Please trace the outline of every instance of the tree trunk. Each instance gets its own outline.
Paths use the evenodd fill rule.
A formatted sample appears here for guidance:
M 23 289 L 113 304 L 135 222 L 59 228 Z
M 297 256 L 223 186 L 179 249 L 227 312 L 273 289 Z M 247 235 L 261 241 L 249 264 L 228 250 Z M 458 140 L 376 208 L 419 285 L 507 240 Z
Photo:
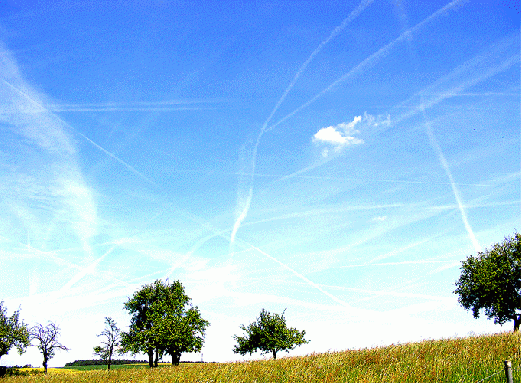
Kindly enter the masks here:
M 515 316 L 514 319 L 514 332 L 517 332 L 519 329 L 521 322 L 521 315 L 517 316 Z
M 273 355 L 273 359 L 276 360 L 276 350 L 272 350 Z
M 149 367 L 152 368 L 154 367 L 154 350 L 153 348 L 149 348 L 148 351 L 149 363 Z
M 107 369 L 110 370 L 111 365 L 111 361 L 113 350 L 112 345 L 109 350 L 108 361 Z
M 154 366 L 156 367 L 158 366 L 159 354 L 159 350 L 157 347 L 155 350 L 155 355 Z
M 44 356 L 43 365 L 45 373 L 46 374 L 47 374 L 48 366 L 47 361 L 48 363 L 48 359 Z
M 180 361 L 181 353 L 172 352 L 172 365 L 176 365 L 175 366 L 179 365 Z

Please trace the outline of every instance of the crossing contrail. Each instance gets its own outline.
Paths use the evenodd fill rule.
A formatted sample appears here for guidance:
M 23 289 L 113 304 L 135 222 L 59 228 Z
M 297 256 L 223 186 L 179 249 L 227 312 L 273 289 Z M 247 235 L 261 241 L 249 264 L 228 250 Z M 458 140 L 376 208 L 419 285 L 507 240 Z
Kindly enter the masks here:
M 261 132 L 262 134 L 273 129 L 310 105 L 330 91 L 339 84 L 359 74 L 373 66 L 380 60 L 387 56 L 398 44 L 407 40 L 412 34 L 449 11 L 465 0 L 454 0 L 438 10 L 413 27 L 408 29 L 400 34 L 397 38 L 386 45 L 368 57 L 356 66 L 336 80 L 308 101 L 278 121 Z M 320 163 L 311 165 L 294 173 L 284 177 L 284 179 L 299 175 L 313 169 L 326 163 L 333 158 L 330 158 Z M 249 199 L 248 203 L 252 201 Z
M 422 21 L 411 28 L 405 31 L 397 38 L 383 47 L 379 50 L 368 57 L 355 67 L 332 83 L 331 84 L 308 101 L 284 117 L 276 123 L 265 130 L 266 132 L 271 130 L 310 105 L 325 94 L 341 83 L 352 77 L 373 66 L 381 59 L 387 56 L 396 45 L 408 39 L 411 34 L 416 32 L 429 23 L 446 13 L 457 5 L 465 1 L 466 0 L 454 0 L 438 10 Z
M 440 145 L 434 133 L 431 122 L 427 116 L 423 93 L 420 93 L 420 102 L 419 109 L 423 118 L 429 142 L 448 178 L 455 199 L 466 231 L 471 242 L 476 252 L 481 252 L 481 247 L 471 227 L 464 204 L 463 205 L 461 194 L 452 174 L 451 170 Z M 419 66 L 419 62 L 413 46 L 412 40 L 408 38 L 407 42 L 412 59 L 417 69 Z M 468 87 L 469 80 L 455 89 L 451 94 L 452 95 Z M 464 67 L 461 66 L 451 73 L 452 76 L 457 76 L 458 72 L 462 72 Z M 404 21 L 406 26 L 407 20 L 406 16 L 402 9 L 402 21 Z M 470 83 L 477 80 L 475 77 Z M 476 60 L 479 64 L 479 59 Z
M 238 190 L 237 216 L 232 231 L 229 244 L 233 245 L 238 230 L 241 224 L 247 216 L 250 207 L 253 194 L 253 186 L 258 148 L 262 137 L 268 130 L 268 125 L 272 118 L 283 102 L 288 94 L 307 67 L 319 52 L 347 26 L 351 22 L 363 12 L 375 0 L 363 0 L 342 22 L 339 26 L 337 26 L 325 40 L 321 42 L 299 69 L 290 83 L 283 93 L 269 116 L 261 128 L 253 149 L 251 165 L 251 177 L 246 181 L 249 185 L 247 195 L 241 195 L 241 189 Z
M 391 110 L 400 109 L 411 103 L 416 98 L 420 98 L 421 102 L 413 106 L 407 106 L 409 111 L 393 116 L 392 122 L 392 126 L 396 126 L 403 121 L 424 112 L 429 109 L 449 98 L 460 94 L 471 87 L 488 79 L 493 76 L 502 72 L 519 63 L 521 59 L 521 55 L 515 54 L 508 56 L 499 63 L 489 60 L 495 60 L 499 57 L 509 54 L 509 50 L 516 41 L 517 35 L 503 39 L 491 49 L 484 54 L 479 55 L 467 61 L 456 68 L 452 72 L 436 81 L 434 84 L 430 85 L 401 103 L 391 108 Z M 458 76 L 470 73 L 473 75 L 468 79 L 464 79 L 454 86 L 445 91 L 436 92 L 434 96 L 424 101 L 422 96 L 434 92 L 435 88 L 446 82 L 453 80 Z M 313 164 L 288 175 L 283 176 L 274 182 L 280 182 L 295 177 L 303 177 L 303 174 L 308 172 L 329 162 L 333 158 L 329 158 L 318 163 Z M 472 184 L 474 186 L 488 186 L 483 184 Z M 470 185 L 470 184 L 454 183 L 454 185 Z M 380 134 L 387 129 L 384 129 L 378 132 Z M 413 181 L 403 181 L 406 182 L 415 182 Z M 475 76 L 474 73 L 480 73 Z
M 246 250 L 253 250 L 261 254 L 279 265 L 303 281 L 307 284 L 320 292 L 339 304 L 345 307 L 350 307 L 347 303 L 328 292 L 312 281 L 303 275 L 281 261 L 257 247 L 248 242 L 240 239 L 239 242 Z M 197 246 L 201 246 L 205 242 L 214 237 L 219 237 L 227 239 L 223 231 L 213 228 L 210 224 L 205 222 L 200 218 L 188 212 L 184 212 L 187 218 L 213 232 L 213 235 L 210 235 L 203 238 L 195 245 L 193 249 L 189 251 L 185 257 L 186 258 L 191 255 Z

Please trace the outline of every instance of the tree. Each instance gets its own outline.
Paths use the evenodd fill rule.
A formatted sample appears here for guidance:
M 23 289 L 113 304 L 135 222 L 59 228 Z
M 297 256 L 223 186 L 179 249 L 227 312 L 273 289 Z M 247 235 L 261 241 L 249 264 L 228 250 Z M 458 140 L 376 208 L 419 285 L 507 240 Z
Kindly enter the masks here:
M 124 308 L 134 315 L 131 319 L 131 324 L 128 332 L 121 332 L 121 344 L 124 351 L 136 354 L 142 352 L 147 353 L 149 357 L 149 367 L 154 367 L 154 351 L 155 347 L 151 333 L 152 323 L 148 316 L 150 315 L 149 310 L 154 301 L 154 290 L 152 285 L 145 285 L 138 291 L 124 304 Z
M 39 342 L 38 347 L 43 356 L 43 366 L 47 375 L 48 361 L 54 357 L 56 349 L 67 351 L 69 351 L 69 349 L 58 341 L 58 338 L 60 334 L 60 328 L 54 322 L 50 322 L 45 326 L 38 324 L 30 329 L 30 336 L 31 340 L 36 340 Z
M 521 323 L 521 294 L 521 234 L 515 232 L 514 236 L 508 236 L 501 242 L 494 244 L 491 249 L 487 249 L 483 252 L 478 252 L 477 256 L 469 256 L 462 264 L 460 277 L 456 284 L 457 289 L 453 292 L 459 295 L 458 301 L 467 310 L 472 309 L 474 318 L 478 318 L 483 308 L 488 319 L 494 318 L 494 323 L 501 325 L 510 320 L 514 320 L 514 331 L 518 331 Z
M 243 355 L 247 353 L 251 354 L 259 349 L 263 353 L 272 353 L 274 359 L 276 359 L 276 354 L 279 350 L 288 352 L 296 347 L 310 342 L 304 339 L 305 331 L 300 332 L 294 328 L 287 328 L 283 311 L 282 315 L 276 314 L 272 314 L 264 309 L 262 309 L 259 316 L 255 322 L 247 326 L 241 324 L 240 328 L 246 332 L 246 336 L 241 337 L 233 335 L 238 344 L 234 346 L 234 352 Z
M 0 301 L 0 358 L 8 353 L 12 347 L 15 347 L 20 355 L 25 352 L 27 347 L 30 345 L 29 332 L 27 325 L 20 320 L 19 316 L 20 310 L 15 311 L 9 318 L 7 314 L 7 308 L 3 306 L 3 301 Z
M 101 333 L 96 336 L 101 337 L 107 338 L 103 341 L 101 346 L 94 346 L 94 354 L 99 356 L 103 360 L 107 362 L 107 369 L 110 370 L 111 363 L 113 355 L 117 348 L 120 344 L 121 339 L 120 334 L 120 330 L 113 319 L 109 317 L 105 317 L 105 323 L 106 327 Z
M 178 365 L 181 354 L 185 352 L 199 352 L 203 346 L 205 331 L 210 323 L 201 317 L 198 307 L 192 307 L 191 300 L 186 294 L 183 285 L 178 281 L 171 283 L 156 280 L 153 284 L 145 285 L 138 291 L 123 306 L 133 315 L 129 331 L 122 333 L 122 345 L 124 350 L 134 353 L 144 352 L 148 354 L 150 367 L 156 366 L 163 353 L 169 353 L 172 357 L 172 364 Z

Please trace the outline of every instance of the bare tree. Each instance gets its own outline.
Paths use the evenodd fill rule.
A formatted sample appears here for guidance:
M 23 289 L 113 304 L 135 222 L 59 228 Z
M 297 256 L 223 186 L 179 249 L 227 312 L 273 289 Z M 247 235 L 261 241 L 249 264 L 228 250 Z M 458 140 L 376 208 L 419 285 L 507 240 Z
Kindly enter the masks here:
M 103 341 L 101 346 L 94 346 L 94 354 L 100 356 L 101 359 L 107 361 L 108 370 L 110 370 L 111 362 L 116 346 L 117 348 L 120 344 L 120 330 L 113 319 L 109 317 L 105 317 L 105 323 L 106 327 L 97 337 L 105 337 L 105 340 Z
M 30 336 L 31 340 L 37 340 L 39 343 L 38 348 L 43 356 L 43 366 L 47 375 L 48 361 L 55 356 L 55 350 L 58 349 L 66 351 L 70 351 L 67 347 L 58 342 L 58 338 L 60 334 L 60 328 L 54 322 L 49 322 L 45 328 L 42 324 L 38 324 L 30 329 Z

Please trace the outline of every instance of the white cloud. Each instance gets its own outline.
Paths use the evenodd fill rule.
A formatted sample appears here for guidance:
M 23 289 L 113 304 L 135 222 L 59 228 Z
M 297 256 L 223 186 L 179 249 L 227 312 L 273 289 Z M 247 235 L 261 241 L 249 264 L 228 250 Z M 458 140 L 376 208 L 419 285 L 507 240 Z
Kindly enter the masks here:
M 346 140 L 347 139 L 340 134 L 334 127 L 330 126 L 331 127 L 324 128 L 320 130 L 314 135 L 314 139 L 316 140 L 329 142 L 335 144 L 344 144 Z
M 320 129 L 313 137 L 313 142 L 318 142 L 333 146 L 335 151 L 339 151 L 345 146 L 362 144 L 365 141 L 353 136 L 360 133 L 360 132 L 354 128 L 356 125 L 362 121 L 362 116 L 356 116 L 350 123 L 341 123 L 335 126 L 331 126 Z M 329 149 L 325 148 L 322 152 L 322 157 L 327 157 L 329 154 Z
M 335 152 L 339 152 L 347 146 L 364 144 L 364 140 L 355 136 L 360 134 L 360 130 L 354 128 L 357 126 L 361 126 L 365 128 L 374 128 L 383 125 L 389 126 L 391 122 L 390 115 L 380 115 L 374 116 L 365 112 L 363 115 L 355 116 L 352 122 L 345 122 L 332 126 L 322 128 L 313 136 L 312 141 L 316 143 L 330 146 L 322 149 L 322 156 L 327 158 L 330 153 L 330 147 L 332 146 Z

